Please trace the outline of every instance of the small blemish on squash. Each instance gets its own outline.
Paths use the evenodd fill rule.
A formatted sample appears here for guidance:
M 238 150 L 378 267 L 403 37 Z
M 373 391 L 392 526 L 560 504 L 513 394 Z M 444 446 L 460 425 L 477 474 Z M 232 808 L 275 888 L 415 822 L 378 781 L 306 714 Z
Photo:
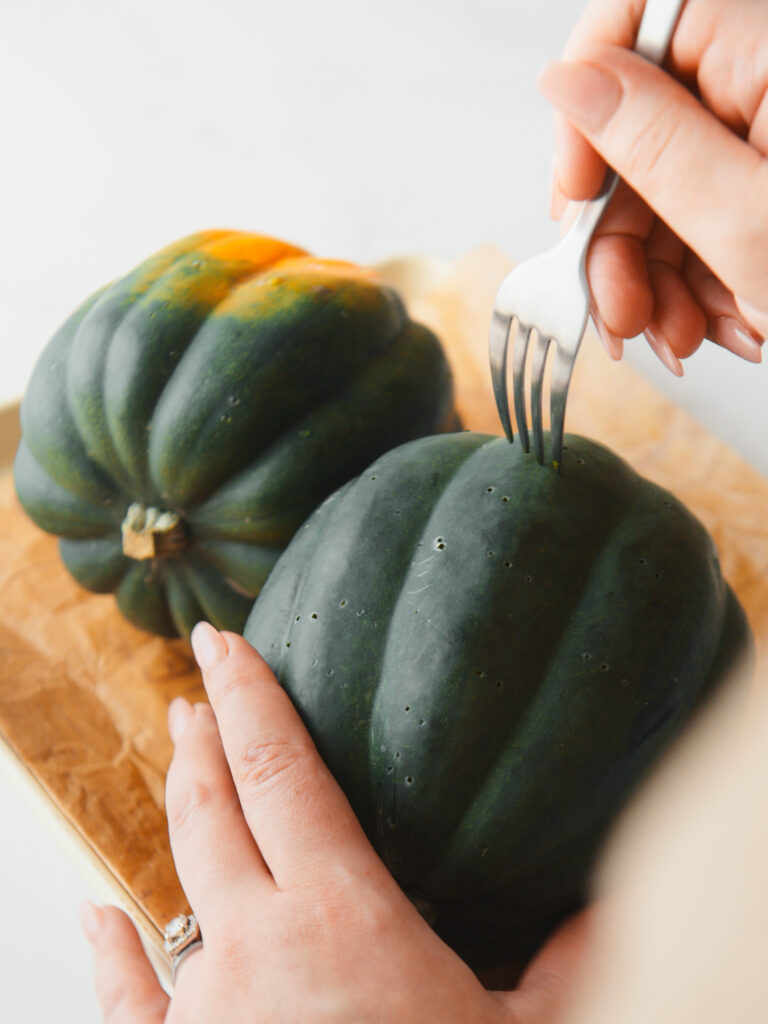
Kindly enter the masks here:
M 525 581 L 526 583 L 530 583 L 533 581 L 533 577 L 529 574 L 525 576 Z
M 229 395 L 227 401 L 230 406 L 234 407 L 240 404 L 240 399 L 234 395 Z
M 420 727 L 424 727 L 426 725 L 426 721 L 424 719 L 420 719 L 419 724 Z
M 438 550 L 444 550 L 446 546 L 444 539 L 442 537 L 438 537 L 435 541 L 435 548 Z
M 491 550 L 487 550 L 489 551 L 487 553 L 488 557 L 492 557 L 494 554 L 495 553 Z
M 509 496 L 503 496 L 501 500 L 502 500 L 503 503 L 508 503 L 510 499 Z
M 312 612 L 310 617 L 315 620 L 318 619 L 318 613 L 316 612 Z
M 581 465 L 583 465 L 585 464 L 585 460 L 582 458 L 580 457 L 576 459 L 576 462 Z
M 497 690 L 502 691 L 503 689 L 503 681 L 499 680 L 496 682 L 496 686 Z
M 397 515 L 401 514 L 401 510 L 399 509 L 395 509 L 394 512 L 395 515 Z
M 655 578 L 660 580 L 661 579 L 663 578 L 663 573 L 661 572 L 656 572 L 655 577 Z
M 370 478 L 371 481 L 378 479 L 376 475 L 372 475 Z
M 395 827 L 395 822 L 394 818 L 388 816 L 387 820 L 387 824 L 390 829 L 394 829 Z
M 495 487 L 494 486 L 490 486 L 486 488 L 486 492 L 489 493 L 491 493 L 495 491 Z
M 388 766 L 386 770 L 388 774 L 392 774 L 394 771 L 394 766 Z
M 639 559 L 641 565 L 643 565 L 647 564 L 647 559 L 643 557 Z
M 287 641 L 285 645 L 287 649 L 291 647 L 291 642 L 289 641 Z
M 361 608 L 356 612 L 357 617 L 362 617 L 365 613 L 365 609 Z
M 476 670 L 476 676 L 479 678 L 484 678 L 485 674 L 483 670 Z
M 610 667 L 611 666 L 607 663 L 602 663 L 601 665 L 601 669 L 604 673 L 605 672 L 609 671 Z
M 406 712 L 410 712 L 411 708 L 410 705 L 406 705 L 404 708 L 404 709 Z
M 326 674 L 328 677 L 332 677 L 335 673 L 335 670 L 332 669 L 328 669 Z
M 395 760 L 401 759 L 400 758 L 400 753 L 399 751 L 395 753 Z
M 412 785 L 413 783 L 413 777 L 408 775 L 405 779 L 405 783 L 408 785 Z
M 582 654 L 582 659 L 586 662 L 590 661 L 591 659 L 591 654 L 586 652 Z
M 510 560 L 505 560 L 502 565 L 506 568 L 511 568 L 512 564 Z
M 339 603 L 339 607 L 345 607 L 347 603 L 347 601 L 346 599 L 342 599 Z

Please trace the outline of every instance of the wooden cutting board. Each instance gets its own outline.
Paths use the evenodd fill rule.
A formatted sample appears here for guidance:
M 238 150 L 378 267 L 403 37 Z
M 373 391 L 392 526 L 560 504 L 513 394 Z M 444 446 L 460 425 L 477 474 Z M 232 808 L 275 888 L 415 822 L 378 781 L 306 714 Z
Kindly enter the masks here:
M 163 803 L 164 776 L 172 753 L 165 722 L 168 704 L 179 693 L 193 701 L 205 698 L 201 681 L 185 642 L 166 641 L 138 631 L 120 617 L 111 597 L 88 594 L 73 582 L 59 561 L 55 540 L 30 523 L 16 502 L 10 476 L 0 481 L 0 754 L 18 782 L 39 802 L 71 853 L 100 878 L 104 898 L 120 904 L 134 917 L 161 977 L 168 983 L 168 966 L 162 949 L 161 926 L 187 906 L 172 864 Z M 703 520 L 718 544 L 725 573 L 743 603 L 757 637 L 759 665 L 768 668 L 768 481 L 623 363 L 613 364 L 590 334 L 577 361 L 567 413 L 567 429 L 604 441 L 643 474 L 670 489 Z M 488 322 L 496 289 L 511 264 L 495 250 L 480 250 L 448 268 L 423 260 L 394 261 L 380 269 L 403 293 L 414 317 L 430 324 L 443 339 L 454 368 L 460 413 L 465 427 L 499 434 L 500 429 L 491 392 L 486 350 Z

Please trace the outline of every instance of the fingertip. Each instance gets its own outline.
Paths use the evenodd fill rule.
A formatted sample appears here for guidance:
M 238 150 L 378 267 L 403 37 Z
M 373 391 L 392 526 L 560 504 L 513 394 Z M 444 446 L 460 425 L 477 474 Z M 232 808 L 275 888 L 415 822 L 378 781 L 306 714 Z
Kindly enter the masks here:
M 191 721 L 193 716 L 193 709 L 189 702 L 182 696 L 178 696 L 171 703 L 168 708 L 167 719 L 169 734 L 173 743 L 176 744 Z
M 103 913 L 102 909 L 87 899 L 82 899 L 79 909 L 79 913 L 81 928 L 87 941 L 93 946 L 97 940 L 100 932 L 103 926 Z
M 676 376 L 681 378 L 684 374 L 684 370 L 680 360 L 673 350 L 669 340 L 660 328 L 648 326 L 643 333 L 651 348 L 666 368 Z
M 584 137 L 561 114 L 555 117 L 555 146 L 558 187 L 568 200 L 581 201 L 594 197 L 601 188 L 606 173 L 606 164 L 602 158 Z
M 190 636 L 190 641 L 196 661 L 203 672 L 209 671 L 225 658 L 228 652 L 227 639 L 207 621 L 199 621 L 194 627 Z
M 550 218 L 555 221 L 559 221 L 562 217 L 565 211 L 569 201 L 560 188 L 559 183 L 554 173 L 551 180 L 550 193 Z

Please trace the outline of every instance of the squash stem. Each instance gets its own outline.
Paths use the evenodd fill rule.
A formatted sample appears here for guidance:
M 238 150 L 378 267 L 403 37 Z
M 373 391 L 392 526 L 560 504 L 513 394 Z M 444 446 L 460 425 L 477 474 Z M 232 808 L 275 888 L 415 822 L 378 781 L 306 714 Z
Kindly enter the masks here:
M 187 525 L 182 517 L 176 512 L 160 510 L 151 506 L 146 507 L 139 503 L 134 503 L 129 506 L 122 524 L 122 549 L 125 556 L 138 560 L 145 560 L 176 555 L 188 546 L 189 536 Z

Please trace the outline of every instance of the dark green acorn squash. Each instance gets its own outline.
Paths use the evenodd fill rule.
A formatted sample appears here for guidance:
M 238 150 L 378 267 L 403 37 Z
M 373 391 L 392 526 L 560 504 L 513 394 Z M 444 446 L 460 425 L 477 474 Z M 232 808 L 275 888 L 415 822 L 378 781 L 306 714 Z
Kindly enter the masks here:
M 445 939 L 476 966 L 528 955 L 557 920 L 583 902 L 588 875 L 606 827 L 638 780 L 702 700 L 750 645 L 743 610 L 722 577 L 714 544 L 701 523 L 669 493 L 642 478 L 608 449 L 577 436 L 567 437 L 568 455 L 562 475 L 542 467 L 516 444 L 481 434 L 461 433 L 417 440 L 389 453 L 326 501 L 297 533 L 277 564 L 246 625 L 245 636 L 265 657 L 294 702 L 380 856 Z
M 22 439 L 15 465 L 16 491 L 25 510 L 44 529 L 61 537 L 60 554 L 73 576 L 90 591 L 115 592 L 120 609 L 132 623 L 161 635 L 185 634 L 203 617 L 220 627 L 241 630 L 256 595 L 288 539 L 321 500 L 387 450 L 407 440 L 456 427 L 450 372 L 441 346 L 429 329 L 410 321 L 398 296 L 371 272 L 348 264 L 313 259 L 294 247 L 267 237 L 227 231 L 209 231 L 180 240 L 86 301 L 60 329 L 41 356 L 21 405 Z

